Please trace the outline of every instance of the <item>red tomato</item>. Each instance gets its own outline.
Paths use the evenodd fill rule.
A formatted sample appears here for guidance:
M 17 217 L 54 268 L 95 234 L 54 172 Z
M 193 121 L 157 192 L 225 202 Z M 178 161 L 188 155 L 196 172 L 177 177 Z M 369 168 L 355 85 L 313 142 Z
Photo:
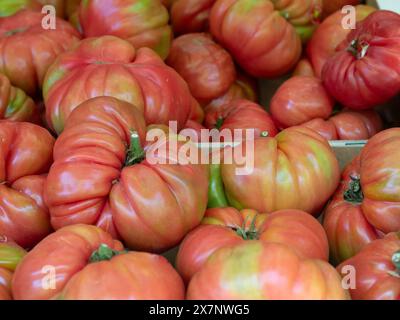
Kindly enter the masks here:
M 337 269 L 344 275 L 348 274 L 345 268 L 351 267 L 355 268 L 355 286 L 349 290 L 351 295 L 352 299 L 363 300 L 400 300 L 400 233 L 391 233 L 383 239 L 374 241 L 369 244 L 359 253 L 353 257 L 343 262 Z
M 321 118 L 326 119 L 331 115 L 334 104 L 334 100 L 329 95 L 318 78 L 306 76 L 297 76 L 291 78 L 282 84 L 273 97 L 271 102 L 270 109 L 272 116 L 278 125 L 283 128 L 299 125 L 315 118 Z
M 349 299 L 349 293 L 342 288 L 340 276 L 332 266 L 325 261 L 300 257 L 291 249 L 285 245 L 274 243 L 267 243 L 260 241 L 249 241 L 240 245 L 221 249 L 214 253 L 200 270 L 191 280 L 187 292 L 187 298 L 191 300 L 242 300 L 246 299 L 257 300 L 334 300 Z
M 361 1 L 359 0 L 323 0 L 323 12 L 325 16 L 327 16 L 337 11 L 342 9 L 344 6 L 349 5 L 355 6 L 359 4 L 360 4 Z
M 312 65 L 309 59 L 307 58 L 302 58 L 298 63 L 292 75 L 295 76 L 308 76 L 312 77 L 316 76 Z
M 331 15 L 318 26 L 307 46 L 307 54 L 312 64 L 317 77 L 321 77 L 323 67 L 327 60 L 334 55 L 338 46 L 348 35 L 351 31 L 351 29 L 345 29 L 342 25 L 342 21 L 346 14 L 339 11 Z M 360 5 L 355 7 L 356 9 L 356 21 L 359 22 L 365 19 L 370 14 L 377 9 L 370 6 Z
M 138 109 L 127 103 L 110 97 L 99 97 L 87 101 L 74 110 L 67 122 L 66 129 L 57 139 L 54 149 L 54 163 L 50 170 L 46 183 L 45 197 L 51 216 L 52 225 L 57 229 L 67 225 L 82 223 L 98 225 L 124 240 L 128 247 L 141 250 L 162 252 L 178 244 L 185 234 L 200 223 L 207 205 L 208 176 L 206 166 L 194 164 L 178 165 L 173 163 L 176 156 L 171 152 L 166 155 L 158 152 L 176 142 L 178 150 L 185 142 L 159 140 L 154 143 L 145 143 L 145 122 Z M 135 130 L 138 136 L 131 136 Z M 160 163 L 164 158 L 167 164 Z
M 23 10 L 10 17 L 0 19 L 0 72 L 6 75 L 10 80 L 12 84 L 22 89 L 28 94 L 34 96 L 41 87 L 47 70 L 54 61 L 57 56 L 78 42 L 79 38 L 78 32 L 70 25 L 66 22 L 60 19 L 56 19 L 56 30 L 46 29 L 42 28 L 42 20 L 44 16 L 39 12 Z
M 159 0 L 148 1 L 146 0 L 93 0 L 86 1 L 79 7 L 79 22 L 85 37 L 97 37 L 107 35 L 112 35 L 127 40 L 136 48 L 149 47 L 156 51 L 164 60 L 168 55 L 169 49 L 172 38 L 172 31 L 168 23 L 169 18 L 168 11 Z
M 125 300 L 163 299 L 168 300 L 184 298 L 184 287 L 182 279 L 164 257 L 147 253 L 122 251 L 123 247 L 119 241 L 113 240 L 109 234 L 94 226 L 84 225 L 76 225 L 63 228 L 50 235 L 41 242 L 30 252 L 26 256 L 16 269 L 12 283 L 12 290 L 15 300 L 57 299 L 88 300 L 110 299 Z M 54 270 L 49 269 L 54 266 Z
M 345 110 L 333 116 L 329 120 L 324 120 L 320 118 L 314 119 L 307 122 L 301 125 L 312 129 L 320 134 L 328 140 L 367 140 L 382 130 L 383 126 L 382 120 L 378 113 L 373 110 L 359 111 L 349 111 Z
M 14 243 L 8 240 L 6 237 L 0 236 L 0 300 L 12 300 L 11 287 L 11 282 L 14 270 L 20 261 L 26 253 L 23 249 Z
M 400 15 L 393 12 L 380 10 L 371 14 L 358 25 L 357 29 L 352 31 L 337 49 L 338 53 L 328 60 L 324 66 L 322 77 L 325 86 L 330 94 L 346 107 L 357 109 L 368 109 L 386 102 L 400 92 Z
M 182 34 L 187 33 L 207 31 L 209 23 L 209 17 L 210 11 L 212 7 L 216 0 L 174 0 L 172 4 L 171 11 L 171 18 L 173 29 L 176 34 Z
M 46 177 L 42 174 L 47 172 L 52 162 L 52 153 L 54 138 L 43 128 L 30 123 L 6 121 L 2 120 L 0 124 L 0 182 L 0 210 L 3 217 L 0 221 L 0 234 L 10 238 L 20 245 L 26 248 L 31 248 L 51 231 L 48 211 L 43 201 L 43 190 Z
M 318 216 L 320 211 L 339 185 L 340 174 L 338 162 L 334 153 L 325 139 L 310 129 L 302 127 L 292 127 L 281 132 L 275 137 L 260 137 L 254 141 L 254 163 L 249 163 L 250 174 L 237 175 L 237 169 L 244 169 L 244 165 L 234 161 L 232 164 L 221 164 L 220 176 L 211 176 L 212 183 L 216 178 L 223 186 L 224 192 L 230 205 L 239 209 L 248 208 L 268 213 L 283 209 L 299 209 Z M 245 153 L 248 142 L 244 142 L 235 148 L 234 152 L 241 153 L 251 160 L 251 154 Z
M 238 63 L 242 66 L 244 70 L 254 76 L 261 77 L 273 77 L 281 75 L 285 73 L 295 66 L 301 54 L 301 41 L 295 30 L 292 26 L 276 9 L 271 1 L 265 0 L 217 0 L 211 11 L 210 18 L 210 29 L 212 34 L 233 56 Z
M 191 92 L 194 97 L 199 100 L 210 100 L 217 98 L 225 93 L 235 81 L 236 75 L 235 67 L 232 59 L 228 52 L 212 40 L 210 35 L 202 33 L 193 33 L 178 37 L 173 42 L 167 64 L 176 70 L 188 84 Z
M 210 129 L 216 128 L 222 131 L 222 130 L 227 129 L 233 131 L 236 129 L 255 129 L 255 136 L 258 137 L 263 133 L 268 133 L 268 136 L 273 137 L 278 133 L 278 131 L 268 112 L 264 110 L 261 106 L 248 100 L 241 99 L 239 100 L 235 100 L 229 103 L 219 106 L 216 108 L 209 106 L 205 109 L 205 126 Z
M 300 256 L 315 259 L 328 260 L 329 247 L 325 233 L 319 222 L 307 213 L 297 210 L 284 210 L 275 212 L 271 214 L 261 214 L 253 210 L 239 210 L 229 208 L 216 208 L 207 210 L 201 225 L 189 233 L 182 242 L 177 256 L 176 267 L 186 283 L 206 262 L 209 257 L 220 248 L 235 246 L 249 240 L 257 240 L 285 244 L 295 250 Z
M 47 123 L 59 134 L 64 128 L 64 124 L 72 110 L 81 103 L 91 98 L 104 95 L 118 98 L 133 104 L 143 112 L 148 124 L 167 124 L 173 120 L 178 122 L 178 127 L 183 128 L 192 113 L 192 109 L 197 103 L 191 95 L 186 83 L 173 69 L 165 65 L 163 61 L 153 52 L 145 47 L 136 52 L 133 46 L 127 41 L 111 36 L 103 36 L 105 37 L 85 39 L 73 50 L 59 56 L 57 62 L 53 64 L 46 76 L 43 93 L 46 106 Z

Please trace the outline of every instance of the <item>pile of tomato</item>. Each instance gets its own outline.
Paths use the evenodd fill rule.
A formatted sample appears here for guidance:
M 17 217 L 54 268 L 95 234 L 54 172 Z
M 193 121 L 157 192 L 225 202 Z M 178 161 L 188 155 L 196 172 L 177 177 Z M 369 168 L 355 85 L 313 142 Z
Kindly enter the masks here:
M 224 0 L 2 0 L 0 12 L 0 299 L 400 299 L 400 129 L 386 114 L 399 114 L 400 78 L 400 14 L 367 6 L 356 0 Z M 193 150 L 205 129 L 221 133 L 253 128 L 253 135 L 232 143 L 228 136 L 208 158 L 219 154 L 219 161 L 180 162 L 174 153 L 161 153 L 172 148 Z M 341 172 L 337 157 L 330 145 L 329 140 L 369 140 L 358 156 Z M 243 163 L 227 160 L 227 154 L 249 149 L 252 153 L 252 170 L 240 175 Z M 282 84 L 261 107 L 259 79 L 267 86 L 279 77 Z M 166 133 L 163 138 L 148 140 L 149 132 Z M 167 260 L 164 253 L 176 249 L 176 261 Z M 212 140 L 201 140 L 203 147 Z

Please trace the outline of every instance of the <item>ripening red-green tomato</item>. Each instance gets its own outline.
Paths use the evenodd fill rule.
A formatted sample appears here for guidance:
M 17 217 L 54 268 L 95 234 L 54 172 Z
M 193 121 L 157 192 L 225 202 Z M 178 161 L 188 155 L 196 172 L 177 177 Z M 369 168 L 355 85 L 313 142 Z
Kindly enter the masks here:
M 294 70 L 292 75 L 293 77 L 298 76 L 309 76 L 313 77 L 315 76 L 315 72 L 310 60 L 308 58 L 304 58 L 299 61 Z
M 240 211 L 230 207 L 208 209 L 201 225 L 189 233 L 182 242 L 177 256 L 176 265 L 178 271 L 186 282 L 204 265 L 209 257 L 220 248 L 236 246 L 250 240 L 255 240 L 285 244 L 293 249 L 299 256 L 328 261 L 329 248 L 325 232 L 319 222 L 309 214 L 299 210 L 283 210 L 268 214 L 259 213 L 254 210 L 245 209 Z
M 129 252 L 124 250 L 120 242 L 114 239 L 107 233 L 98 227 L 78 224 L 60 229 L 43 240 L 31 251 L 27 254 L 16 270 L 12 282 L 12 290 L 15 300 L 50 299 L 93 300 L 134 300 L 157 299 L 168 300 L 184 298 L 184 287 L 182 279 L 165 258 L 157 255 L 141 252 Z M 55 279 L 50 279 L 52 274 Z M 47 274 L 42 270 L 48 270 Z
M 200 270 L 194 275 L 189 284 L 187 292 L 187 299 L 192 300 L 315 300 L 344 300 L 350 298 L 347 290 L 343 289 L 339 273 L 327 262 L 316 259 L 311 259 L 297 255 L 294 250 L 285 245 L 271 242 L 255 241 L 249 241 L 236 246 L 223 248 L 214 253 Z

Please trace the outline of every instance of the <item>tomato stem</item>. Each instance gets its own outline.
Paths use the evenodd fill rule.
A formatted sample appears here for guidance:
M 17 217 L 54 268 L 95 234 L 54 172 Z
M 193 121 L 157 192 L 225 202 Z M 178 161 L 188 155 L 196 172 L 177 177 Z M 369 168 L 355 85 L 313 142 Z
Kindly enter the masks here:
M 142 162 L 145 158 L 145 153 L 140 143 L 140 139 L 138 133 L 135 131 L 131 131 L 130 141 L 130 145 L 128 151 L 127 149 L 127 154 L 125 164 L 125 166 L 131 166 L 138 163 Z
M 344 199 L 348 202 L 355 204 L 359 204 L 363 202 L 364 197 L 361 186 L 360 177 L 358 177 L 350 176 L 351 180 L 349 184 L 348 188 L 344 193 Z
M 247 223 L 247 216 L 243 223 L 241 227 L 234 228 L 235 233 L 244 239 L 245 240 L 257 240 L 259 239 L 259 235 L 257 230 L 256 227 L 256 216 L 254 216 L 254 217 L 249 228 L 246 227 Z
M 367 53 L 369 48 L 369 44 L 365 41 L 357 39 L 354 39 L 350 44 L 347 50 L 349 52 L 355 57 L 359 60 L 365 57 Z
M 392 261 L 396 269 L 396 273 L 400 278 L 400 250 L 399 250 L 395 252 L 392 257 Z
M 89 262 L 93 263 L 94 262 L 98 262 L 108 260 L 110 260 L 115 256 L 126 252 L 124 251 L 119 251 L 111 249 L 108 245 L 104 244 L 101 244 L 97 250 L 93 252 L 89 260 Z
M 219 130 L 220 130 L 223 124 L 224 120 L 224 118 L 222 117 L 218 117 L 217 122 L 216 120 L 215 128 Z

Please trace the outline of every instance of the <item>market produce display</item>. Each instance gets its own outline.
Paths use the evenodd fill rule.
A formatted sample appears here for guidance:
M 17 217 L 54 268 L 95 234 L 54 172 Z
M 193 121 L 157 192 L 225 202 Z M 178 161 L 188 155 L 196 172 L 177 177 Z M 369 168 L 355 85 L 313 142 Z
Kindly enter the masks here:
M 0 300 L 400 300 L 400 14 L 394 5 L 383 8 L 381 1 L 343 0 L 1 0 L 0 5 Z M 170 310 L 155 302 L 148 315 L 182 316 L 189 311 L 170 303 Z M 232 305 L 208 303 L 210 316 L 222 315 Z M 246 315 L 245 305 L 233 304 L 235 314 Z

